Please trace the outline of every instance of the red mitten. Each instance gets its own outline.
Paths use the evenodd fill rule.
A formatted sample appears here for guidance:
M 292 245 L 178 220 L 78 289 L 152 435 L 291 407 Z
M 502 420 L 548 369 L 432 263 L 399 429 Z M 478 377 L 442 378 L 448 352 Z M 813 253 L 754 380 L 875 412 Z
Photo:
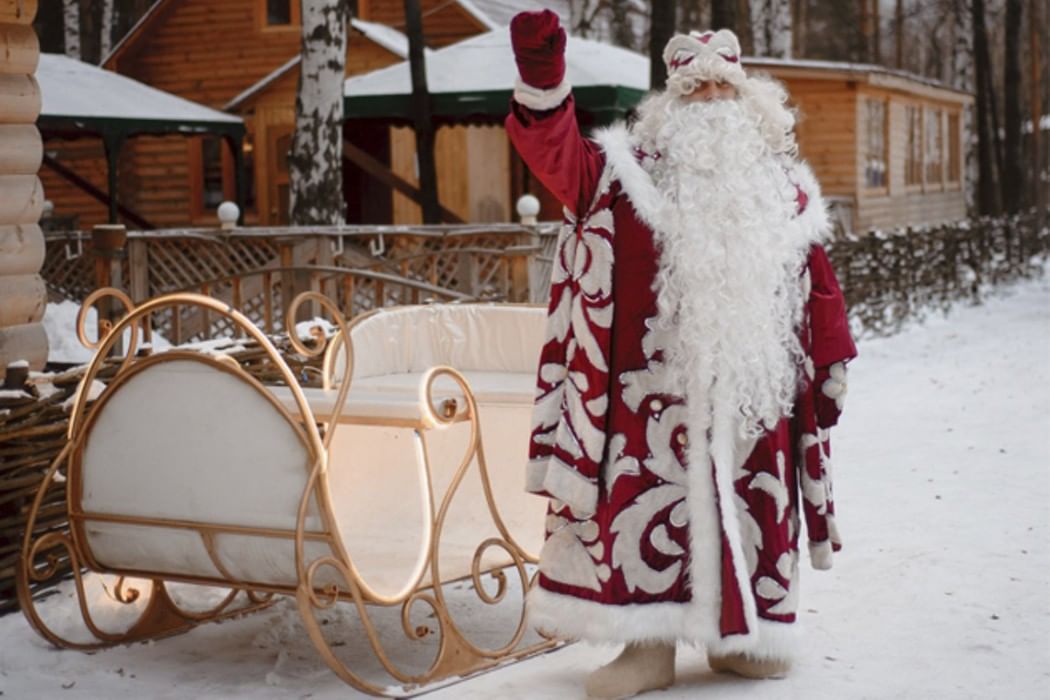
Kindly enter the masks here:
M 548 89 L 558 86 L 564 80 L 565 68 L 564 54 L 566 43 L 566 34 L 560 23 L 558 16 L 550 10 L 544 10 L 540 12 L 521 12 L 512 19 L 510 26 L 512 44 L 516 61 L 522 81 L 533 88 Z

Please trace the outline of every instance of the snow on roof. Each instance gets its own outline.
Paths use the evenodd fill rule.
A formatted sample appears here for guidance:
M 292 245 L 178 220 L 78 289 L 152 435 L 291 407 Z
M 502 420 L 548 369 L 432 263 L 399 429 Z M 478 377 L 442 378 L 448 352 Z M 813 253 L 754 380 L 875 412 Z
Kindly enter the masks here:
M 351 26 L 375 43 L 402 58 L 407 58 L 409 50 L 408 38 L 400 31 L 384 24 L 363 21 L 355 18 L 351 20 Z
M 914 73 L 890 68 L 881 65 L 873 64 L 790 58 L 785 59 L 760 56 L 743 56 L 743 62 L 745 66 L 754 66 L 807 69 L 829 71 L 864 73 L 878 73 L 898 77 L 912 82 L 916 82 L 938 88 L 970 95 L 966 90 L 961 90 L 941 81 Z
M 509 32 L 502 28 L 456 43 L 426 55 L 426 72 L 429 91 L 433 94 L 509 90 L 513 88 L 517 73 L 510 44 Z M 619 85 L 640 90 L 649 90 L 649 66 L 647 57 L 625 49 L 581 38 L 568 37 L 566 76 L 573 86 Z M 344 94 L 348 96 L 407 94 L 411 92 L 411 80 L 408 62 L 403 62 L 365 74 L 348 78 L 344 85 Z
M 564 27 L 569 28 L 571 16 L 569 4 L 566 0 L 560 0 L 556 2 L 541 2 L 537 0 L 473 0 L 473 4 L 490 18 L 496 24 L 500 26 L 507 26 L 515 15 L 524 11 L 539 11 L 545 9 L 550 9 L 558 14 Z
M 371 41 L 401 58 L 407 58 L 409 50 L 408 38 L 398 30 L 383 24 L 352 19 L 351 26 Z M 301 63 L 301 55 L 297 54 L 255 83 L 248 87 L 224 105 L 223 109 L 228 111 L 236 108 L 253 96 L 261 92 L 279 78 Z M 424 48 L 425 53 L 430 53 L 430 49 Z
M 458 4 L 469 14 L 471 15 L 485 27 L 490 30 L 494 30 L 500 27 L 498 24 L 494 23 L 487 13 L 483 12 L 472 0 L 458 0 Z
M 149 86 L 117 73 L 58 54 L 41 54 L 36 76 L 42 95 L 41 117 L 73 117 L 102 119 L 175 122 L 204 122 L 234 124 L 243 123 L 240 118 L 210 108 Z

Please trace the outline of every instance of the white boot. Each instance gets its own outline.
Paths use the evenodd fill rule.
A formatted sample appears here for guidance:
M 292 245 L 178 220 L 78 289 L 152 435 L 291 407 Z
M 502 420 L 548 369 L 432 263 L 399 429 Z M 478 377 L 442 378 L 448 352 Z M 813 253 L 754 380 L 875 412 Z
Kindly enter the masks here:
M 652 643 L 628 643 L 617 658 L 608 664 L 591 673 L 586 682 L 586 692 L 591 699 L 612 700 L 631 697 L 644 691 L 667 688 L 675 683 L 675 644 L 670 642 L 654 642 Z
M 730 672 L 748 678 L 757 679 L 784 678 L 790 670 L 791 664 L 789 660 L 772 657 L 762 658 L 750 657 L 744 654 L 736 654 L 716 655 L 708 652 L 708 661 L 711 669 L 717 672 Z

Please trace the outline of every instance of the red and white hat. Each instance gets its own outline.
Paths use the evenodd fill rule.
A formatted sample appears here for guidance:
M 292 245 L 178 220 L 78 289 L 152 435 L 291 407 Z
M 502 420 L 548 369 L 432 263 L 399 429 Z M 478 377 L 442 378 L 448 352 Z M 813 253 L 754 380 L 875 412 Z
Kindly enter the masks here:
M 739 87 L 747 78 L 740 61 L 740 46 L 736 35 L 726 28 L 716 31 L 691 32 L 687 35 L 679 34 L 674 36 L 665 47 L 663 57 L 668 73 L 667 87 L 684 95 L 692 92 L 697 83 L 707 80 L 723 80 Z

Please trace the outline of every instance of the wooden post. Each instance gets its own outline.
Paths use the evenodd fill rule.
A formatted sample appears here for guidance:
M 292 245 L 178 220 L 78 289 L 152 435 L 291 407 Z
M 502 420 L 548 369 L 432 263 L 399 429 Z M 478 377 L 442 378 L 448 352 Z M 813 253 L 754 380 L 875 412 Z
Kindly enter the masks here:
M 96 289 L 111 287 L 123 290 L 122 261 L 126 255 L 127 232 L 122 224 L 99 224 L 92 229 L 92 251 L 95 258 L 95 269 Z M 119 302 L 111 298 L 103 298 L 98 305 L 98 314 L 97 337 L 101 340 L 124 310 L 119 308 Z M 113 347 L 113 353 L 119 355 L 122 351 L 122 340 L 118 341 Z
M 477 267 L 477 262 L 473 254 L 468 251 L 463 251 L 458 253 L 458 267 L 457 274 L 459 291 L 474 296 L 478 295 L 480 283 L 479 274 Z
M 536 251 L 535 246 L 512 246 L 505 249 L 509 268 L 509 287 L 508 302 L 530 302 L 530 277 L 529 272 L 531 255 Z
M 107 166 L 108 223 L 113 224 L 119 224 L 118 186 L 119 156 L 123 142 L 122 136 L 107 133 L 103 138 L 105 155 Z
M 144 239 L 128 239 L 127 246 L 129 269 L 128 291 L 132 301 L 138 304 L 150 297 L 148 267 L 149 263 L 148 246 Z
M 37 10 L 37 0 L 0 0 L 0 369 L 24 360 L 32 370 L 42 369 L 48 357 L 48 340 L 41 321 L 46 309 L 46 289 L 39 274 L 43 260 L 44 244 L 42 232 L 38 224 L 44 201 L 43 189 L 38 174 L 43 154 L 42 141 L 35 124 L 41 105 L 40 89 L 33 76 L 39 60 L 39 44 L 32 24 Z

